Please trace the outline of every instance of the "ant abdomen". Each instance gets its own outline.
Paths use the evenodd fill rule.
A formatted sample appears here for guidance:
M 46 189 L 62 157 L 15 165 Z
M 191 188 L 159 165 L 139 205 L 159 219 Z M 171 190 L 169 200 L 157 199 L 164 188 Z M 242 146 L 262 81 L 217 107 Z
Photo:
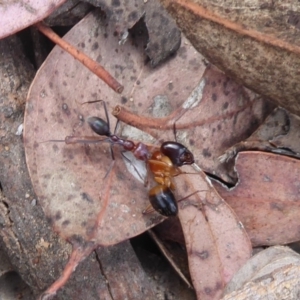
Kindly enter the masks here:
M 178 212 L 178 205 L 176 201 L 175 197 L 171 189 L 168 187 L 164 185 L 158 185 L 154 187 L 149 191 L 149 200 L 153 208 L 157 211 L 162 215 L 167 216 L 176 216 Z

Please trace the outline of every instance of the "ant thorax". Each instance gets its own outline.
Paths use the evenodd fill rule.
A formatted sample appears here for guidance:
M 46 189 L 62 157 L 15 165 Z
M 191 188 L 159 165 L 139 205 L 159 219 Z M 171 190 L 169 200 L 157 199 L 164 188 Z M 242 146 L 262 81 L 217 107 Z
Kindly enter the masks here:
M 133 153 L 136 158 L 146 162 L 147 161 L 148 161 L 151 155 L 150 154 L 148 148 L 145 144 L 138 142 L 135 146 L 133 150 Z

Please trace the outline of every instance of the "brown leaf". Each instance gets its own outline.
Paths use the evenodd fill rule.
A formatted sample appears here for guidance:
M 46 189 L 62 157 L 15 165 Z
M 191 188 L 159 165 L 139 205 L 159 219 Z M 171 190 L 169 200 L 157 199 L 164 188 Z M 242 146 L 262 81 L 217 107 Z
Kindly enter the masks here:
M 300 141 L 299 136 L 300 120 L 298 116 L 289 112 L 282 108 L 276 108 L 253 134 L 247 139 L 238 143 L 235 145 L 227 149 L 225 153 L 220 157 L 220 161 L 229 161 L 235 157 L 238 152 L 249 150 L 256 150 L 265 151 L 282 154 L 298 158 L 300 157 Z
M 232 164 L 221 164 L 219 158 L 228 148 L 231 145 L 246 138 L 250 132 L 254 131 L 269 113 L 273 108 L 261 98 L 238 84 L 215 68 L 211 67 L 206 69 L 200 84 L 203 88 L 201 91 L 201 102 L 191 110 L 187 111 L 183 117 L 176 122 L 177 134 L 178 140 L 189 146 L 193 153 L 197 162 L 201 167 L 205 171 L 221 178 L 227 182 L 233 183 L 235 180 L 235 174 L 229 170 Z M 181 128 L 187 127 L 186 124 L 193 120 L 193 127 L 180 131 Z
M 181 192 L 179 197 L 185 197 L 192 192 L 198 191 L 199 192 L 189 197 L 180 204 L 179 217 L 184 234 L 189 262 L 189 267 L 193 283 L 198 299 L 219 299 L 224 287 L 231 279 L 237 270 L 248 260 L 251 255 L 252 249 L 248 237 L 236 216 L 232 210 L 218 194 L 211 185 L 205 174 L 201 172 L 196 175 L 181 175 L 175 179 L 176 185 Z M 193 169 L 190 167 L 185 167 L 185 171 L 192 173 Z M 184 190 L 185 195 L 182 194 Z
M 24 54 L 22 44 L 18 36 L 15 35 L 0 41 L 0 76 L 1 80 L 0 127 L 1 140 L 0 145 L 0 177 L 1 189 L 0 194 L 1 248 L 5 249 L 14 268 L 32 289 L 33 295 L 27 297 L 27 292 L 22 287 L 22 299 L 35 299 L 54 279 L 59 277 L 68 257 L 71 252 L 71 246 L 60 238 L 50 227 L 39 203 L 38 199 L 33 190 L 26 163 L 22 136 L 19 130 L 22 126 L 24 119 L 25 100 L 30 84 L 34 77 L 33 67 Z M 85 292 L 84 299 L 89 299 L 89 295 L 93 295 L 100 281 L 105 281 L 98 264 L 94 264 L 96 259 L 91 256 L 80 267 L 77 273 L 73 275 L 63 292 L 58 294 L 57 298 L 75 299 L 78 295 L 78 288 Z M 14 284 L 15 273 L 10 273 L 4 284 L 7 289 L 10 285 L 6 283 Z M 4 258 L 0 258 L 1 266 L 4 262 Z M 13 299 L 19 298 L 15 294 Z M 81 279 L 86 275 L 85 280 Z
M 271 127 L 273 124 L 276 125 L 276 134 L 272 134 L 268 139 L 272 144 L 278 148 L 285 148 L 291 150 L 294 154 L 299 156 L 300 152 L 300 140 L 299 136 L 300 128 L 300 118 L 296 115 L 289 112 L 281 108 L 279 108 L 274 111 L 273 118 L 269 117 L 268 119 L 272 122 L 268 127 Z M 265 138 L 263 128 L 253 136 L 254 140 L 256 136 L 259 138 Z M 281 116 L 281 119 L 278 118 Z M 278 120 L 282 120 L 281 122 Z
M 259 2 L 253 3 L 248 1 L 226 2 L 222 0 L 210 1 L 160 0 L 176 20 L 178 25 L 197 50 L 213 63 L 229 75 L 260 94 L 270 97 L 279 105 L 296 114 L 300 115 L 300 106 L 299 102 L 300 88 L 299 83 L 300 49 L 297 37 L 299 28 L 298 22 L 299 18 L 299 6 L 288 4 L 281 2 Z
M 61 0 L 41 1 L 27 1 L 26 5 L 21 1 L 13 1 L 1 2 L 0 9 L 0 38 L 3 38 L 14 33 L 23 29 L 47 17 L 50 13 L 54 11 L 57 6 L 61 5 L 65 1 Z
M 266 245 L 286 244 L 300 239 L 299 226 L 299 215 L 300 211 L 299 194 L 299 188 L 300 164 L 299 160 L 279 155 L 261 152 L 241 152 L 236 159 L 236 167 L 239 177 L 239 182 L 235 188 L 228 190 L 217 184 L 214 185 L 220 194 L 232 208 L 236 213 L 243 224 L 250 237 L 253 246 Z

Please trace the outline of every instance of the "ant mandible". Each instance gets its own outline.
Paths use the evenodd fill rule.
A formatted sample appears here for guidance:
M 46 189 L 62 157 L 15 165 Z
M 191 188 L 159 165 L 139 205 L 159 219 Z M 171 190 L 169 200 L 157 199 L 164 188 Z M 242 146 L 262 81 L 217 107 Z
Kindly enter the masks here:
M 194 158 L 192 153 L 183 145 L 177 142 L 169 141 L 163 142 L 159 150 L 151 154 L 147 146 L 140 142 L 135 144 L 132 140 L 125 139 L 111 133 L 110 128 L 110 122 L 105 101 L 101 100 L 96 100 L 94 101 L 84 102 L 89 103 L 102 102 L 104 106 L 106 121 L 98 117 L 89 117 L 87 121 L 92 130 L 97 134 L 101 136 L 106 136 L 107 138 L 100 140 L 87 137 L 82 137 L 68 136 L 64 139 L 67 144 L 76 143 L 92 143 L 109 142 L 111 145 L 111 150 L 112 158 L 114 161 L 114 156 L 112 148 L 114 145 L 118 145 L 122 147 L 124 151 L 130 151 L 136 158 L 145 162 L 154 176 L 154 180 L 159 184 L 149 190 L 149 199 L 153 208 L 161 214 L 165 216 L 176 216 L 178 212 L 178 205 L 173 192 L 175 188 L 172 178 L 182 173 L 179 167 L 185 165 L 190 165 L 194 163 Z M 142 212 L 145 214 L 151 212 L 152 209 L 148 207 L 147 209 Z

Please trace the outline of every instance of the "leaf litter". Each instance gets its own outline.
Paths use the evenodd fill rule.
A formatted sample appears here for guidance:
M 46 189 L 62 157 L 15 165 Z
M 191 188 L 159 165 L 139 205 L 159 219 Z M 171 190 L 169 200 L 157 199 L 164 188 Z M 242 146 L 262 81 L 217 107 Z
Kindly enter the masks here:
M 80 105 L 84 102 L 99 99 L 105 100 L 110 110 L 121 103 L 140 117 L 140 123 L 154 116 L 158 96 L 163 95 L 167 102 L 164 119 L 169 114 L 173 116 L 158 130 L 155 126 L 143 129 L 159 140 L 154 147 L 164 140 L 174 140 L 173 125 L 176 120 L 177 139 L 191 149 L 195 156 L 197 164 L 207 169 L 220 164 L 217 158 L 223 150 L 211 148 L 204 150 L 202 144 L 213 138 L 225 149 L 255 130 L 264 119 L 271 106 L 235 83 L 214 68 L 208 67 L 203 59 L 185 39 L 176 56 L 162 67 L 151 69 L 142 51 L 145 42 L 141 36 L 120 46 L 108 24 L 99 18 L 98 13 L 91 13 L 65 36 L 68 41 L 82 49 L 101 64 L 125 86 L 123 95 L 117 95 L 66 53 L 56 47 L 38 72 L 29 92 L 25 118 L 24 139 L 27 162 L 33 184 L 45 213 L 56 231 L 74 245 L 73 261 L 69 262 L 69 270 L 86 256 L 95 247 L 115 244 L 141 233 L 164 219 L 159 214 L 145 215 L 141 213 L 148 204 L 147 189 L 126 170 L 119 150 L 115 149 L 116 162 L 108 176 L 104 178 L 111 164 L 109 145 L 104 143 L 99 145 L 66 144 L 46 140 L 62 140 L 69 135 L 90 136 L 91 132 L 85 120 L 90 115 L 105 116 L 101 104 Z M 189 190 L 201 190 L 201 184 L 209 197 L 200 192 L 195 196 L 199 206 L 187 205 L 179 214 L 188 247 L 191 272 L 197 293 L 216 298 L 225 284 L 250 255 L 251 251 L 247 236 L 232 210 L 221 200 L 200 171 L 198 175 L 183 175 L 176 177 L 176 198 L 180 199 L 190 194 Z M 218 270 L 211 272 L 212 278 L 199 287 L 196 283 L 204 276 L 192 268 L 199 265 L 199 252 L 202 260 L 208 255 L 206 270 Z M 227 176 L 224 167 L 214 173 L 220 176 Z M 241 126 L 246 117 L 252 128 Z M 190 210 L 194 217 L 191 221 L 189 214 L 184 218 L 184 212 Z M 117 120 L 111 118 L 111 129 Z M 193 223 L 198 217 L 202 222 Z
M 296 1 L 251 2 L 247 0 L 242 1 L 204 0 L 200 1 L 190 0 L 160 0 L 168 11 L 176 20 L 177 24 L 192 44 L 208 60 L 233 78 L 260 94 L 265 96 L 275 103 L 298 115 L 300 111 L 299 98 L 300 91 L 298 83 L 299 81 L 300 51 L 298 35 L 299 25 L 299 7 Z
M 244 264 L 250 258 L 252 251 L 250 241 L 242 225 L 231 208 L 219 195 L 214 189 L 204 173 L 202 172 L 196 175 L 184 175 L 175 179 L 176 184 L 180 190 L 185 190 L 188 195 L 192 191 L 200 191 L 180 204 L 179 219 L 183 230 L 189 262 L 189 268 L 196 293 L 198 299 L 220 299 L 225 285 L 229 282 L 232 277 Z M 194 170 L 190 167 L 186 167 L 188 173 Z
M 214 185 L 220 194 L 232 208 L 236 213 L 243 224 L 251 240 L 253 246 L 285 244 L 300 240 L 299 229 L 299 211 L 300 207 L 299 196 L 299 180 L 300 164 L 299 160 L 285 156 L 262 152 L 241 152 L 236 159 L 236 167 L 239 177 L 239 182 L 233 189 L 227 189 L 217 184 Z
M 299 138 L 299 134 L 300 118 L 282 108 L 276 108 L 268 117 L 265 121 L 249 138 L 231 147 L 222 155 L 221 159 L 229 161 L 235 159 L 235 167 L 238 174 L 239 181 L 235 187 L 231 189 L 224 188 L 217 184 L 214 185 L 221 195 L 235 211 L 244 225 L 251 239 L 253 246 L 285 244 L 298 241 L 300 238 L 298 231 L 298 221 L 297 216 L 299 208 L 299 192 L 298 188 L 299 182 L 299 155 L 300 151 Z M 258 150 L 266 152 L 241 152 L 236 158 L 236 153 L 247 150 Z M 280 155 L 276 155 L 277 152 L 286 156 Z

